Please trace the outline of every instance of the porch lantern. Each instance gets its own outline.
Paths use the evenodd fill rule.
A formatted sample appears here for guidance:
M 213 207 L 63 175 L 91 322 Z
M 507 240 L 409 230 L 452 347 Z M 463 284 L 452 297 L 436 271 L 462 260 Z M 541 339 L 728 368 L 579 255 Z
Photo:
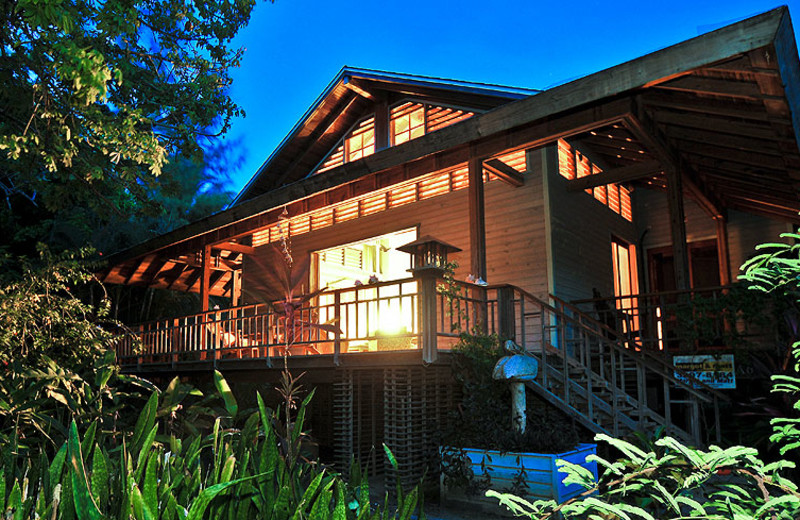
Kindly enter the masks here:
M 432 237 L 428 234 L 414 241 L 397 248 L 397 250 L 412 255 L 412 267 L 410 271 L 414 277 L 418 277 L 428 274 L 439 276 L 444 273 L 448 258 L 448 254 L 461 251 L 461 249 Z

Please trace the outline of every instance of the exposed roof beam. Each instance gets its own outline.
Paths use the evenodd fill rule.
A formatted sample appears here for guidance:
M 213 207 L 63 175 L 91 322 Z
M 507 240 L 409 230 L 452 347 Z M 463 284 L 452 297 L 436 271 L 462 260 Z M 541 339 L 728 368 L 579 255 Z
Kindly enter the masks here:
M 672 148 L 659 138 L 657 130 L 641 118 L 636 116 L 630 116 L 626 121 L 626 125 L 633 134 L 668 168 L 677 168 L 681 163 L 679 155 Z M 702 185 L 696 173 L 683 165 L 683 184 L 685 189 L 710 216 L 715 219 L 724 218 L 724 210 L 722 205 L 717 199 L 706 187 Z M 642 117 L 647 117 L 638 109 Z
M 758 125 L 714 117 L 698 115 L 689 115 L 672 113 L 661 111 L 653 111 L 653 117 L 658 123 L 670 125 L 683 126 L 713 131 L 762 139 L 769 139 L 776 140 L 777 136 L 775 131 L 772 127 L 765 125 Z M 789 135 L 780 137 L 791 138 Z
M 567 191 L 576 192 L 609 184 L 627 182 L 641 178 L 656 175 L 661 173 L 665 170 L 659 161 L 648 161 L 646 162 L 634 164 L 605 171 L 592 175 L 570 180 L 567 183 Z
M 729 103 L 725 103 L 710 99 L 705 99 L 687 94 L 683 94 L 677 91 L 669 92 L 648 91 L 641 95 L 642 103 L 649 107 L 654 107 L 726 117 L 731 117 L 759 121 L 767 121 L 769 117 L 763 110 L 761 104 L 740 102 L 733 106 Z
M 355 80 L 349 76 L 345 76 L 342 81 L 343 85 L 350 90 L 363 97 L 372 101 L 376 101 L 376 97 L 359 83 L 358 80 Z
M 351 95 L 344 107 L 341 111 L 332 111 L 321 124 L 316 127 L 312 133 L 307 139 L 308 141 L 303 152 L 298 154 L 288 167 L 285 168 L 281 174 L 272 183 L 273 186 L 280 186 L 301 163 L 305 161 L 308 155 L 316 143 L 331 130 L 335 123 L 343 117 L 346 117 L 356 104 L 359 99 L 357 95 Z
M 485 161 L 483 167 L 505 182 L 513 186 L 518 187 L 524 185 L 524 179 L 521 173 L 504 163 L 498 159 L 490 159 L 492 160 Z
M 323 207 L 331 202 L 331 194 L 348 189 L 347 199 L 375 189 L 368 182 L 371 175 L 384 175 L 394 182 L 400 182 L 465 163 L 473 146 L 478 156 L 489 157 L 512 151 L 536 147 L 623 121 L 625 116 L 631 114 L 632 106 L 630 99 L 619 99 L 602 104 L 594 105 L 559 116 L 516 127 L 512 130 L 493 132 L 481 138 L 483 124 L 474 118 L 415 139 L 400 146 L 387 148 L 358 161 L 343 165 L 242 202 L 226 210 L 163 235 L 112 256 L 107 260 L 113 264 L 121 257 L 131 258 L 157 250 L 162 254 L 177 256 L 199 250 L 204 244 L 228 241 L 274 223 L 285 206 L 291 214 L 298 214 Z
M 232 242 L 227 241 L 219 243 L 213 245 L 212 249 L 235 252 L 240 253 L 247 255 L 251 255 L 255 254 L 255 249 L 254 247 Z
M 760 100 L 764 97 L 758 85 L 749 82 L 741 81 L 731 81 L 722 79 L 703 77 L 691 75 L 682 77 L 666 83 L 659 83 L 656 88 L 682 91 L 696 93 L 716 95 L 754 100 Z

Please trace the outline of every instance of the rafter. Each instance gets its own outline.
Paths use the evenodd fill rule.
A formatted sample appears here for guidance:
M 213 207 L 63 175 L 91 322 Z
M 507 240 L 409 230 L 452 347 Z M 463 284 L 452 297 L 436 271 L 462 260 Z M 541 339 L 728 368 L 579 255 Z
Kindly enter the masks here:
M 505 182 L 513 186 L 518 187 L 524 185 L 524 179 L 521 173 L 504 163 L 498 159 L 492 159 L 484 162 L 484 168 L 492 173 Z
M 642 178 L 660 174 L 665 170 L 659 161 L 648 161 L 601 172 L 596 174 L 567 181 L 567 190 L 573 192 L 580 191 L 609 184 L 627 182 Z

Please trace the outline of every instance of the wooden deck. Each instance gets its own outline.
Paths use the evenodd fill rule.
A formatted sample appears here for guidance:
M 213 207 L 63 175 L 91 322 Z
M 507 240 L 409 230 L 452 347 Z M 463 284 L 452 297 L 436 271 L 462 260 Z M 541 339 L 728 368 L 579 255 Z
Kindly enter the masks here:
M 378 366 L 387 364 L 428 363 L 435 361 L 439 351 L 449 351 L 458 339 L 458 330 L 469 330 L 494 308 L 497 304 L 482 294 L 469 297 L 466 289 L 456 308 L 432 286 L 424 290 L 433 292 L 434 305 L 421 305 L 422 296 L 419 282 L 413 278 L 325 292 L 303 307 L 290 311 L 288 318 L 282 303 L 248 305 L 141 324 L 117 338 L 116 350 L 119 364 L 128 371 L 145 371 L 208 370 L 209 367 L 248 368 L 283 366 L 283 358 L 291 359 L 291 364 L 305 367 L 340 366 Z M 435 324 L 433 334 L 423 328 L 422 323 Z

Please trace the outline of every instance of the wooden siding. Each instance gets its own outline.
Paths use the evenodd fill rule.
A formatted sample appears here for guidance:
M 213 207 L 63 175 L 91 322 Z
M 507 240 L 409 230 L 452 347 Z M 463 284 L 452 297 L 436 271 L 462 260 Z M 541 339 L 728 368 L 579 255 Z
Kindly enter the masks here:
M 545 258 L 542 193 L 540 178 L 526 175 L 525 186 L 513 187 L 501 181 L 491 181 L 485 185 L 488 280 L 492 284 L 509 283 L 517 285 L 535 294 L 546 292 L 546 262 Z M 466 189 L 454 192 L 334 224 L 323 229 L 306 232 L 291 239 L 293 256 L 298 259 L 306 257 L 312 252 L 416 226 L 420 236 L 428 234 L 463 249 L 463 251 L 452 255 L 451 259 L 458 263 L 457 278 L 463 281 L 469 273 L 469 219 Z M 246 295 L 249 283 L 255 278 L 264 278 L 255 262 L 245 260 L 243 283 Z M 257 248 L 257 254 L 265 257 L 270 244 Z
M 784 222 L 742 212 L 731 210 L 728 213 L 728 236 L 730 255 L 731 281 L 735 281 L 740 265 L 755 252 L 753 247 L 762 242 L 779 241 L 779 234 L 791 230 L 791 225 Z M 636 221 L 640 234 L 645 232 L 642 242 L 644 262 L 647 263 L 647 250 L 652 248 L 667 247 L 671 245 L 666 192 L 640 189 L 635 194 Z M 716 240 L 716 223 L 693 199 L 684 198 L 684 207 L 687 242 L 691 243 L 706 240 Z M 644 264 L 642 272 L 647 273 L 648 266 Z
M 592 289 L 597 288 L 603 296 L 613 296 L 613 272 L 611 248 L 612 236 L 633 244 L 637 241 L 635 226 L 615 212 L 595 199 L 594 195 L 583 192 L 567 192 L 568 180 L 559 173 L 558 164 L 552 160 L 552 165 L 547 168 L 549 205 L 551 225 L 551 239 L 554 285 L 550 292 L 567 301 L 592 297 Z

